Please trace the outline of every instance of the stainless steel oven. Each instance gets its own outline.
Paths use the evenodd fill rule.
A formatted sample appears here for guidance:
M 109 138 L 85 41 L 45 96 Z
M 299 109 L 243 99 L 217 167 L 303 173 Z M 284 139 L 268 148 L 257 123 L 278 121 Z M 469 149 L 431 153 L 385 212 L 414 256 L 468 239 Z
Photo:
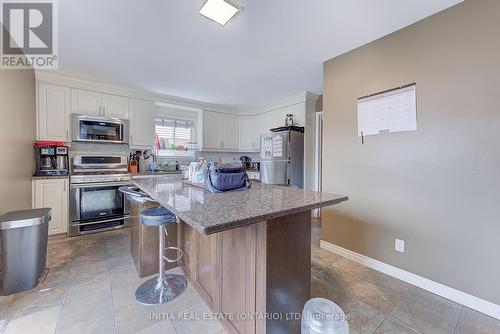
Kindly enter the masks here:
M 129 130 L 128 126 L 128 122 L 129 121 L 115 118 L 108 118 L 89 116 L 78 114 L 72 114 L 72 140 L 82 142 L 94 142 L 117 143 L 128 143 Z
M 118 190 L 119 187 L 131 184 L 131 176 L 127 172 L 127 156 L 111 156 L 84 155 L 74 157 L 71 177 L 69 210 L 70 214 L 70 220 L 68 232 L 69 236 L 73 236 L 110 230 L 130 226 L 131 216 L 130 204 L 126 197 Z

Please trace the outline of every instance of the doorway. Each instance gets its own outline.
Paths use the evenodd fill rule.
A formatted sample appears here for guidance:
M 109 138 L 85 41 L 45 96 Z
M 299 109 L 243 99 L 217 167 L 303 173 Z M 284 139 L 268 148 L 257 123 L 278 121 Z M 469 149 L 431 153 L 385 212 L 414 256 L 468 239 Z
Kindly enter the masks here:
M 315 177 L 314 190 L 321 192 L 322 190 L 322 156 L 323 122 L 323 112 L 316 112 L 315 119 L 315 164 L 314 162 Z M 313 217 L 318 218 L 321 216 L 321 209 L 314 209 L 313 212 Z

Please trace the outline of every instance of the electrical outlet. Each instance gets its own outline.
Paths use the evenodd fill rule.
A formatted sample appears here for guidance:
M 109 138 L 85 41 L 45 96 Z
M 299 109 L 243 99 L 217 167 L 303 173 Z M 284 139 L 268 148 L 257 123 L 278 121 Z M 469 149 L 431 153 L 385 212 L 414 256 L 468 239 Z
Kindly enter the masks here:
M 405 251 L 405 241 L 400 239 L 395 239 L 395 250 L 399 252 L 404 253 Z

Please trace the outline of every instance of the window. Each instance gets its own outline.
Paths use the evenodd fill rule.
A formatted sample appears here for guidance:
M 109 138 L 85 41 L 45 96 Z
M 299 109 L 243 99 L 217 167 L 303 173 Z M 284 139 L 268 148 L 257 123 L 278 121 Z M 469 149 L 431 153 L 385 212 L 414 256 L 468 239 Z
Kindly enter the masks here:
M 155 121 L 155 131 L 159 141 L 160 146 L 159 155 L 162 156 L 181 156 L 192 155 L 192 151 L 186 151 L 190 149 L 194 143 L 194 122 L 189 120 L 180 120 L 164 118 L 157 118 Z

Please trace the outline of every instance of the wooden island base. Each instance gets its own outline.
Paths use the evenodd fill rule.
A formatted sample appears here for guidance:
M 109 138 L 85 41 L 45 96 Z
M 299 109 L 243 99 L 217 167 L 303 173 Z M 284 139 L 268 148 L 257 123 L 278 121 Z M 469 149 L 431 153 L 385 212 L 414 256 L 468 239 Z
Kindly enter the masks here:
M 300 315 L 306 302 L 310 298 L 311 276 L 311 211 L 304 211 L 239 228 L 208 235 L 201 234 L 185 223 L 178 224 L 178 245 L 184 252 L 184 256 L 180 263 L 181 268 L 213 312 L 225 316 L 220 322 L 228 333 L 287 334 L 300 333 Z

